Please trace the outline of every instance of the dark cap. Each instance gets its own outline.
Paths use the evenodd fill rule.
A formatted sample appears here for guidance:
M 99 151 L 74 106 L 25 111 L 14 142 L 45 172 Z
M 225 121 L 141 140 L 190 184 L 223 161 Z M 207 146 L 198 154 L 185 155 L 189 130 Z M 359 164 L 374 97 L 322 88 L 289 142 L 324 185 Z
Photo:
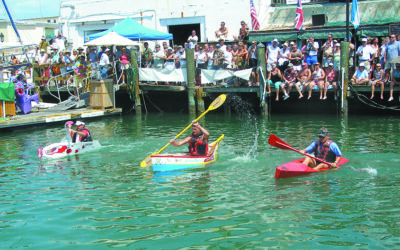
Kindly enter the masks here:
M 324 127 L 323 127 L 319 130 L 318 135 L 320 137 L 325 137 L 329 135 L 328 129 Z

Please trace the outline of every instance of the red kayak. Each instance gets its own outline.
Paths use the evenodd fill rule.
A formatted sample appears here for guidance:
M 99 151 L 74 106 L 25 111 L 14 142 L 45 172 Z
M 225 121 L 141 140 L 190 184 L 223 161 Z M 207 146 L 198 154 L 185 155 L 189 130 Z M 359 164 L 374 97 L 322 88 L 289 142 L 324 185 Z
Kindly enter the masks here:
M 281 178 L 288 178 L 298 176 L 305 175 L 317 172 L 324 171 L 331 169 L 332 168 L 324 168 L 317 170 L 314 169 L 302 163 L 303 162 L 305 158 L 301 158 L 303 159 L 298 159 L 284 164 L 279 166 L 276 168 L 275 177 L 276 179 Z M 342 165 L 348 162 L 348 159 L 342 157 L 337 165 L 338 166 Z

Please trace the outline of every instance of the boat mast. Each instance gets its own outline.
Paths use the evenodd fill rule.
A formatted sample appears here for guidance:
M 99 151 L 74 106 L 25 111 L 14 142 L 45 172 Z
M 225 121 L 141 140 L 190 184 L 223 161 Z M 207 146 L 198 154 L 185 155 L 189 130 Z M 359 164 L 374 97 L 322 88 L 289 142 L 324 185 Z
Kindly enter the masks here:
M 2 0 L 3 5 L 6 11 L 11 23 L 16 34 L 20 43 L 22 44 L 22 41 L 18 31 L 13 20 L 11 15 L 5 2 L 5 0 Z

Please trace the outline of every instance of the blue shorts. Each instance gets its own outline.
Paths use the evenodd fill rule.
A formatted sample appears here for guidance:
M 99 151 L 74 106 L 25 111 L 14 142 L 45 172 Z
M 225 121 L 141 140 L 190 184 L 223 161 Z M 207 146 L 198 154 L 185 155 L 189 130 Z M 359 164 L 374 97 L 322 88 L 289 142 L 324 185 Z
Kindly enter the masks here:
M 274 84 L 275 88 L 279 88 L 282 83 L 282 82 L 279 81 L 274 83 L 270 80 L 269 79 L 267 83 L 270 85 Z
M 310 65 L 314 65 L 318 60 L 317 55 L 313 56 L 308 56 L 306 60 L 307 64 Z

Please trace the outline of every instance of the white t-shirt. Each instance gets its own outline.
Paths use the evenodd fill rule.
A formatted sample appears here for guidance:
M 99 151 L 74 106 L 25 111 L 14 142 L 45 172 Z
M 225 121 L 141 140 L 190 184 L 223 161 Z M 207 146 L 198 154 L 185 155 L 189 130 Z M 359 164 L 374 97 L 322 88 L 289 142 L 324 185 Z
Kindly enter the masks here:
M 278 53 L 280 50 L 281 49 L 277 46 L 275 47 L 271 46 L 268 46 L 268 62 L 266 62 L 270 64 L 272 63 L 276 63 L 278 59 Z
M 158 57 L 164 57 L 165 55 L 164 51 L 160 50 L 159 51 L 155 50 L 153 55 L 154 64 L 153 66 L 156 68 L 162 68 L 162 67 L 164 63 L 164 59 Z
M 104 66 L 110 64 L 109 58 L 107 54 L 106 53 L 102 53 L 99 63 L 99 65 Z
M 227 51 L 226 52 L 225 54 L 224 52 L 224 64 L 225 62 L 228 66 L 228 68 L 231 68 L 232 66 L 232 62 L 233 56 L 231 52 Z
M 207 56 L 205 52 L 201 53 L 199 52 L 197 56 L 197 61 L 196 59 L 197 64 L 201 64 L 205 63 L 205 60 Z
M 359 60 L 364 61 L 369 60 L 371 59 L 371 55 L 375 54 L 375 50 L 370 46 L 369 45 L 365 46 L 361 45 L 358 49 L 356 53 L 363 53 L 361 54 L 363 55 L 359 56 Z

